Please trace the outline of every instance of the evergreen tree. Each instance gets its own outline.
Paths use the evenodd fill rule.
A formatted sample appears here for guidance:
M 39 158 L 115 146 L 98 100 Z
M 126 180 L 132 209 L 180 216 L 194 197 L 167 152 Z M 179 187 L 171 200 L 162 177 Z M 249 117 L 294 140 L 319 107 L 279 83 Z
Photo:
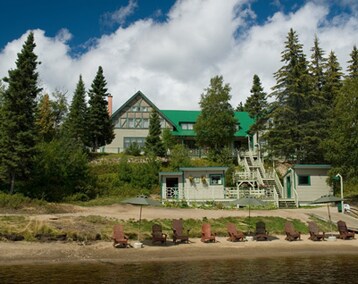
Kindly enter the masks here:
M 27 178 L 32 168 L 32 162 L 35 151 L 35 143 L 36 139 L 35 122 L 34 116 L 36 107 L 36 98 L 41 90 L 37 85 L 38 75 L 36 68 L 38 63 L 37 56 L 34 52 L 35 44 L 32 31 L 28 36 L 17 58 L 16 64 L 16 68 L 8 71 L 8 77 L 4 79 L 8 84 L 8 88 L 4 96 L 1 110 L 0 135 L 0 177 L 10 184 L 10 193 L 14 191 L 15 180 Z
M 347 68 L 349 78 L 357 78 L 358 76 L 358 50 L 355 44 L 353 48 L 353 49 L 350 55 L 351 57 L 351 58 L 348 62 L 349 64 Z
M 55 118 L 51 108 L 51 102 L 48 94 L 45 94 L 40 100 L 38 106 L 38 108 L 35 122 L 38 129 L 38 133 L 41 141 L 49 142 L 50 141 L 54 138 L 55 134 Z
M 81 143 L 82 145 L 86 145 L 87 131 L 87 123 L 86 119 L 87 113 L 87 108 L 85 96 L 86 96 L 85 86 L 81 76 L 80 75 L 74 94 L 70 107 L 69 114 L 65 122 L 64 126 L 65 130 L 71 138 L 75 139 Z
M 236 108 L 236 111 L 239 112 L 244 112 L 245 110 L 245 108 L 242 102 L 240 102 Z
M 105 145 L 111 143 L 114 138 L 114 127 L 112 123 L 109 115 L 107 106 L 108 104 L 105 98 L 109 95 L 107 92 L 106 84 L 107 84 L 103 74 L 103 70 L 101 66 L 99 66 L 97 73 L 89 91 L 89 104 L 87 124 L 88 126 L 88 144 L 94 152 L 100 147 Z
M 145 142 L 145 152 L 149 154 L 154 154 L 154 155 L 163 157 L 165 154 L 165 150 L 164 145 L 161 139 L 161 125 L 159 116 L 156 110 L 153 109 L 153 110 L 150 116 L 149 127 L 149 132 Z
M 325 84 L 323 89 L 324 97 L 326 101 L 326 105 L 330 107 L 332 109 L 334 105 L 335 98 L 340 94 L 340 90 L 342 86 L 342 81 L 341 79 L 343 75 L 341 66 L 340 65 L 334 52 L 332 51 L 331 51 L 328 58 L 325 68 Z
M 320 146 L 321 143 L 329 134 L 327 126 L 327 109 L 324 98 L 323 91 L 325 80 L 324 68 L 326 63 L 326 58 L 324 58 L 324 52 L 319 45 L 319 41 L 316 35 L 314 39 L 314 44 L 311 50 L 311 60 L 308 67 L 311 81 L 311 91 L 307 94 L 306 101 L 307 99 L 306 125 L 306 140 L 311 146 L 307 147 L 306 156 L 307 156 L 305 162 L 314 163 L 324 163 L 323 150 Z
M 311 133 L 307 133 L 306 124 L 308 119 L 310 119 L 310 109 L 307 104 L 307 99 L 310 94 L 310 80 L 307 66 L 308 64 L 302 49 L 302 44 L 299 43 L 297 33 L 291 29 L 288 34 L 281 60 L 284 64 L 274 75 L 276 80 L 276 84 L 273 88 L 272 96 L 276 97 L 276 101 L 271 106 L 272 111 L 269 116 L 272 118 L 273 126 L 265 135 L 270 149 L 274 155 L 296 162 L 302 162 L 307 160 L 307 153 L 310 149 L 310 138 L 314 135 Z
M 332 120 L 330 131 L 331 135 L 323 144 L 326 151 L 326 158 L 332 165 L 332 169 L 333 173 L 342 173 L 344 177 L 353 182 L 357 183 L 358 181 L 358 131 L 358 78 L 347 78 L 344 83 L 339 95 L 337 96 L 334 111 L 334 120 Z
M 309 65 L 309 70 L 312 80 L 313 86 L 313 90 L 316 94 L 318 96 L 322 96 L 322 91 L 324 84 L 325 79 L 324 72 L 324 68 L 326 64 L 327 60 L 324 57 L 324 52 L 320 46 L 319 45 L 319 41 L 317 36 L 315 36 L 314 41 L 314 45 L 311 49 L 312 54 L 311 55 L 311 61 Z
M 263 90 L 259 76 L 255 74 L 253 78 L 253 83 L 252 87 L 250 91 L 251 95 L 247 98 L 244 109 L 248 112 L 251 117 L 255 119 L 255 124 L 251 126 L 250 131 L 255 132 L 263 130 L 266 116 L 267 114 L 268 102 L 267 104 L 266 94 Z
M 238 122 L 234 116 L 234 112 L 232 107 L 229 102 L 231 98 L 230 93 L 231 88 L 228 83 L 224 85 L 222 76 L 215 76 L 210 81 L 210 86 L 206 89 L 206 93 L 201 95 L 200 105 L 201 107 L 201 114 L 198 116 L 197 121 L 194 126 L 194 130 L 196 133 L 196 140 L 199 146 L 204 147 L 208 147 L 210 152 L 211 157 L 215 160 L 222 151 L 225 146 L 231 147 Z

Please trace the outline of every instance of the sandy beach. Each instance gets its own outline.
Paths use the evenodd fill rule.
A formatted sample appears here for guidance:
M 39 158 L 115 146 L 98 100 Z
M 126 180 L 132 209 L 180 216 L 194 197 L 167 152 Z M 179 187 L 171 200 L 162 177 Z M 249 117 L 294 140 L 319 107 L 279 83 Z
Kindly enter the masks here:
M 283 235 L 273 235 L 269 241 L 259 242 L 255 241 L 237 242 L 233 243 L 228 241 L 226 237 L 217 237 L 218 243 L 203 243 L 197 238 L 191 238 L 191 244 L 173 245 L 170 238 L 166 245 L 159 245 L 153 246 L 149 240 L 144 241 L 144 248 L 114 248 L 111 241 L 94 241 L 90 243 L 72 242 L 28 242 L 24 241 L 16 242 L 4 241 L 0 243 L 0 265 L 31 264 L 85 262 L 100 262 L 131 263 L 161 261 L 179 261 L 207 259 L 254 258 L 264 257 L 308 255 L 336 255 L 340 254 L 349 255 L 358 255 L 358 239 L 350 240 L 337 239 L 335 242 L 327 241 L 314 242 L 308 239 L 309 235 L 303 235 L 300 241 L 288 242 Z M 77 208 L 73 213 L 59 214 L 22 214 L 34 220 L 48 220 L 93 215 L 112 217 L 122 220 L 134 219 L 138 218 L 139 208 L 131 205 L 112 205 L 112 206 Z M 143 218 L 150 220 L 160 218 L 189 218 L 202 219 L 203 217 L 214 218 L 233 216 L 247 216 L 247 210 L 215 210 L 193 209 L 163 208 L 145 207 L 143 211 Z M 298 219 L 304 222 L 308 221 L 312 213 L 317 215 L 326 216 L 327 207 L 316 207 L 318 208 L 298 209 L 256 210 L 251 212 L 252 216 L 278 216 L 289 219 Z M 342 218 L 340 214 L 332 211 L 332 218 Z M 356 219 L 347 216 L 345 220 L 357 223 Z M 3 215 L 18 215 L 16 214 L 0 214 Z
M 144 262 L 181 261 L 208 259 L 228 259 L 278 257 L 324 255 L 358 255 L 358 240 L 343 240 L 314 242 L 308 239 L 308 235 L 303 235 L 301 241 L 288 242 L 284 240 L 284 236 L 275 236 L 275 239 L 259 242 L 255 241 L 237 242 L 229 242 L 225 237 L 218 237 L 216 243 L 203 243 L 198 239 L 191 239 L 191 243 L 174 245 L 170 242 L 165 245 L 152 246 L 150 242 L 145 241 L 143 248 L 114 248 L 111 242 L 98 241 L 87 245 L 73 242 L 67 243 L 56 242 L 48 243 L 18 242 L 4 242 L 0 243 L 1 252 L 0 259 L 0 265 L 41 264 L 55 264 L 77 262 L 139 263 Z

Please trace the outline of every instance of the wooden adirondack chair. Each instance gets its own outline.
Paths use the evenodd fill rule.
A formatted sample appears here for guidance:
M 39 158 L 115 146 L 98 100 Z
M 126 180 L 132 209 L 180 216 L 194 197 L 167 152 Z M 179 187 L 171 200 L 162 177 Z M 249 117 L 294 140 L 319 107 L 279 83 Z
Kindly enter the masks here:
M 319 229 L 316 223 L 311 221 L 312 222 L 308 222 L 309 227 L 308 225 L 310 235 L 309 239 L 311 239 L 313 241 L 317 241 L 324 240 L 325 238 L 325 232 L 320 233 Z
M 173 236 L 173 243 L 176 244 L 178 239 L 180 243 L 181 242 L 184 242 L 189 243 L 189 233 L 190 229 L 187 229 L 187 232 L 184 236 L 183 231 L 183 223 L 181 219 L 174 219 L 172 224 Z
M 301 233 L 296 231 L 295 230 L 293 224 L 290 222 L 286 222 L 285 225 L 284 230 L 285 228 L 286 237 L 285 239 L 289 241 L 300 240 L 301 238 Z
M 346 223 L 343 221 L 341 220 L 337 222 L 337 225 L 340 236 L 338 237 L 341 239 L 347 240 L 348 239 L 354 239 L 355 235 L 355 233 L 354 232 L 350 232 L 347 227 Z
M 245 236 L 243 232 L 237 230 L 234 224 L 232 223 L 228 223 L 227 226 L 228 235 L 229 235 L 228 241 L 233 241 L 231 242 L 239 241 L 243 241 L 245 240 Z
M 258 241 L 267 241 L 268 239 L 268 234 L 269 234 L 267 230 L 266 231 L 266 226 L 264 222 L 260 221 L 256 223 L 256 229 L 255 234 L 257 242 Z
M 124 234 L 123 225 L 119 224 L 115 224 L 113 230 L 113 237 L 112 235 L 113 242 L 113 246 L 117 248 L 117 247 L 121 247 L 125 248 L 129 246 L 130 246 L 128 242 L 129 238 Z
M 152 242 L 153 244 L 157 242 L 159 242 L 163 244 L 166 243 L 167 235 L 162 232 L 162 226 L 158 224 L 153 224 L 152 229 Z
M 216 238 L 215 240 L 216 235 L 214 232 L 214 235 L 211 231 L 211 225 L 207 223 L 204 223 L 202 226 L 201 241 L 206 243 L 211 242 L 216 242 Z

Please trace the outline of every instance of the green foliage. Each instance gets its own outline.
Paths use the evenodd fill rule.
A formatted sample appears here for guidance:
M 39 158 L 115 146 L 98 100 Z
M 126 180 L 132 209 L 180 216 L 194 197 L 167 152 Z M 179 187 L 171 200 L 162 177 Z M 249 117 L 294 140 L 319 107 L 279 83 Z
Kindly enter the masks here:
M 35 146 L 36 136 L 34 115 L 36 106 L 36 98 L 41 90 L 37 85 L 38 75 L 36 68 L 38 63 L 36 54 L 34 52 L 35 44 L 32 31 L 28 36 L 16 61 L 16 68 L 8 72 L 8 77 L 4 79 L 8 84 L 8 87 L 3 98 L 0 111 L 0 180 L 2 180 L 10 185 L 10 194 L 14 189 L 16 179 L 26 180 L 30 175 L 32 168 L 32 159 L 35 153 Z
M 26 188 L 31 188 L 31 191 L 27 192 L 27 195 L 38 198 L 43 198 L 50 201 L 60 201 L 67 196 L 77 193 L 82 193 L 87 195 L 88 197 L 93 198 L 93 193 L 90 186 L 91 180 L 89 176 L 87 155 L 84 151 L 82 145 L 78 144 L 74 140 L 63 137 L 63 138 L 53 140 L 47 143 L 43 142 L 38 145 L 38 154 L 35 159 L 34 166 L 34 173 L 30 185 Z
M 349 78 L 357 78 L 358 76 L 358 50 L 356 46 L 357 45 L 354 45 L 352 51 L 350 55 L 351 59 L 348 62 L 349 64 L 347 68 Z
M 291 29 L 287 37 L 285 44 L 285 49 L 282 53 L 282 61 L 284 64 L 275 74 L 276 84 L 273 88 L 272 96 L 277 100 L 271 104 L 272 112 L 269 114 L 272 119 L 273 125 L 265 135 L 268 141 L 269 150 L 276 156 L 281 157 L 296 163 L 303 163 L 322 162 L 322 152 L 317 148 L 322 138 L 322 130 L 324 127 L 324 119 L 320 116 L 322 112 L 318 106 L 322 102 L 322 98 L 312 91 L 314 85 L 308 69 L 308 63 L 302 49 L 302 44 L 299 43 L 297 33 Z
M 263 130 L 266 119 L 268 105 L 266 97 L 266 93 L 263 90 L 259 76 L 255 74 L 253 78 L 253 83 L 252 87 L 250 91 L 251 95 L 247 98 L 244 109 L 249 113 L 250 117 L 255 118 L 255 124 L 251 125 L 250 131 L 254 133 L 258 131 Z
M 87 133 L 88 129 L 87 124 L 87 108 L 85 96 L 86 96 L 85 92 L 85 86 L 81 76 L 80 75 L 76 88 L 71 104 L 69 114 L 64 124 L 64 129 L 68 136 L 78 141 L 84 145 L 88 144 L 86 138 L 87 140 Z
M 51 105 L 50 101 L 49 96 L 48 94 L 45 94 L 40 100 L 38 107 L 36 122 L 35 122 L 38 128 L 38 132 L 39 134 L 40 140 L 45 141 L 47 142 L 52 140 L 55 135 L 54 120 L 54 118 L 51 111 Z
M 88 130 L 87 129 L 88 139 L 88 144 L 94 152 L 100 147 L 111 143 L 114 138 L 114 126 L 112 123 L 108 112 L 107 105 L 108 104 L 105 98 L 108 96 L 106 85 L 107 83 L 105 79 L 103 74 L 103 70 L 101 66 L 99 66 L 96 76 L 93 82 L 89 91 L 89 104 L 87 120 Z
M 186 145 L 178 144 L 172 148 L 170 155 L 170 168 L 175 171 L 179 170 L 180 167 L 190 167 L 191 165 L 191 161 L 188 150 L 185 146 Z
M 129 185 L 134 189 L 142 191 L 147 193 L 155 188 L 158 184 L 158 177 L 160 166 L 158 162 L 153 158 L 148 158 L 148 161 L 144 163 L 129 163 L 127 159 L 123 158 L 121 161 L 118 168 L 118 186 L 121 187 Z
M 322 143 L 326 151 L 326 157 L 328 161 L 332 163 L 334 173 L 340 173 L 345 177 L 343 178 L 353 182 L 358 183 L 358 169 L 356 165 L 358 165 L 358 115 L 358 78 L 351 79 L 349 78 L 345 80 L 345 81 L 340 94 L 336 97 L 334 113 L 335 118 L 332 123 L 330 131 L 331 135 L 327 140 Z
M 177 141 L 175 137 L 171 134 L 171 130 L 167 128 L 165 128 L 162 132 L 162 139 L 164 147 L 164 148 L 167 152 L 168 148 L 170 150 L 172 150 L 177 143 Z
M 131 143 L 129 147 L 126 148 L 125 152 L 127 155 L 140 156 L 142 151 L 142 150 L 138 143 L 136 142 L 132 142 L 134 143 Z
M 153 110 L 150 116 L 149 128 L 149 132 L 145 142 L 145 153 L 150 154 L 162 157 L 164 156 L 166 152 L 163 143 L 161 139 L 161 128 L 160 119 L 158 114 L 156 110 L 153 109 Z
M 208 147 L 213 154 L 212 157 L 216 157 L 218 153 L 220 153 L 225 146 L 229 146 L 232 144 L 236 130 L 237 122 L 235 118 L 233 109 L 229 102 L 231 98 L 230 93 L 231 87 L 227 84 L 223 85 L 223 76 L 216 76 L 210 80 L 210 86 L 206 89 L 206 93 L 201 95 L 200 105 L 201 109 L 201 113 L 198 118 L 194 126 L 194 129 L 196 133 L 196 140 L 199 146 L 204 147 Z

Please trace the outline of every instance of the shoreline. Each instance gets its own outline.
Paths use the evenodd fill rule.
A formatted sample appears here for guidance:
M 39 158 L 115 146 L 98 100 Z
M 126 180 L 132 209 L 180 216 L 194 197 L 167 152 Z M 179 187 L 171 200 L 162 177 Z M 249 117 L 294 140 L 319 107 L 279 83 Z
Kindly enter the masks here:
M 358 255 L 358 240 L 342 240 L 338 239 L 334 242 L 326 241 L 314 242 L 308 239 L 308 235 L 303 235 L 301 241 L 297 241 L 289 242 L 285 240 L 285 236 L 277 236 L 276 240 L 257 242 L 258 241 L 237 242 L 233 243 L 228 241 L 226 237 L 217 237 L 218 243 L 202 243 L 199 238 L 192 238 L 190 244 L 182 244 L 174 245 L 169 241 L 167 245 L 162 245 L 152 246 L 150 240 L 145 240 L 143 248 L 113 248 L 112 242 L 104 241 L 97 241 L 85 246 L 74 242 L 68 243 L 53 242 L 49 243 L 27 242 L 0 242 L 0 266 L 17 265 L 28 265 L 79 264 L 83 263 L 88 264 L 94 263 L 111 264 L 133 264 L 153 262 L 179 262 L 207 260 L 250 259 L 264 258 L 287 257 L 314 257 L 334 255 Z

